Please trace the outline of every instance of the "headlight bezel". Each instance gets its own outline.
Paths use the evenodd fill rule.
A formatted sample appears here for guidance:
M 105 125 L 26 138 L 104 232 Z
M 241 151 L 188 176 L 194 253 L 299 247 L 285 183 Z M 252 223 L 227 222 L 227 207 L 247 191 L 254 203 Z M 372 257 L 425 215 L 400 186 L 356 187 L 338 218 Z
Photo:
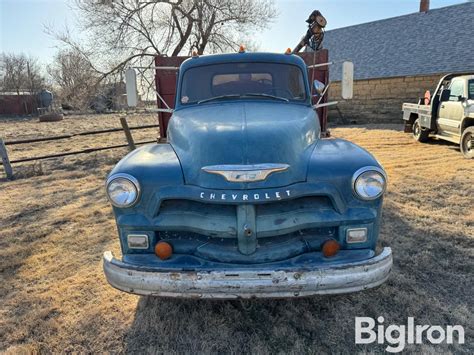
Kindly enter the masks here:
M 133 176 L 129 174 L 123 173 L 117 173 L 108 177 L 105 185 L 107 198 L 111 204 L 115 207 L 120 208 L 129 208 L 134 206 L 139 200 L 141 196 L 141 190 L 140 185 L 137 179 Z M 135 199 L 131 202 L 125 205 L 121 205 L 112 200 L 109 194 L 109 186 L 113 181 L 118 179 L 123 179 L 127 180 L 134 185 L 136 191 L 136 195 Z
M 352 181 L 352 190 L 354 195 L 359 199 L 365 201 L 373 201 L 378 199 L 383 196 L 386 191 L 387 185 L 387 176 L 384 170 L 378 167 L 372 166 L 366 166 L 359 169 L 353 174 Z M 382 190 L 379 194 L 374 197 L 369 197 L 363 196 L 358 193 L 356 188 L 356 184 L 358 180 L 363 174 L 369 172 L 374 172 L 380 174 L 384 182 L 384 185 Z

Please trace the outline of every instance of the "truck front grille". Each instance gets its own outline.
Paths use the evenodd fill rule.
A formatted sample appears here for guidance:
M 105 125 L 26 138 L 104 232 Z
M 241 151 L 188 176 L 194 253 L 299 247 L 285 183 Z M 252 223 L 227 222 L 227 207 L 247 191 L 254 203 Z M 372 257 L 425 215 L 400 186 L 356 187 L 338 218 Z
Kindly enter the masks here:
M 238 209 L 242 207 L 238 205 L 208 203 L 186 200 L 166 200 L 161 203 L 155 222 L 161 231 L 180 231 L 196 233 L 207 237 L 230 238 L 237 238 L 239 229 L 239 223 L 243 217 L 239 217 Z M 337 214 L 330 199 L 325 196 L 313 196 L 294 199 L 254 205 L 252 212 L 244 217 L 250 220 L 246 223 L 253 226 L 256 238 L 265 238 L 283 235 L 309 228 L 317 228 L 322 220 L 322 216 L 326 214 Z

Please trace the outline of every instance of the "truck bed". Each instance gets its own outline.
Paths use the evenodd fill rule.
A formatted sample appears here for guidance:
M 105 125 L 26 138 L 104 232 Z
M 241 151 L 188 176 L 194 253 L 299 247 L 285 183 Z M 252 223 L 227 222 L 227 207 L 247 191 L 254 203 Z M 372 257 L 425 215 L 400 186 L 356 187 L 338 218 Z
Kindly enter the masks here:
M 425 128 L 432 129 L 435 127 L 431 127 L 432 120 L 432 109 L 431 105 L 424 105 L 409 103 L 404 103 L 402 107 L 403 113 L 403 118 L 405 121 L 405 132 L 411 132 L 411 126 L 416 119 L 420 119 L 420 125 Z
M 423 115 L 427 115 L 431 117 L 431 106 L 429 105 L 422 105 L 410 103 L 403 103 L 402 109 L 403 111 L 403 119 L 405 120 L 409 120 L 411 114 L 416 114 L 419 116 Z

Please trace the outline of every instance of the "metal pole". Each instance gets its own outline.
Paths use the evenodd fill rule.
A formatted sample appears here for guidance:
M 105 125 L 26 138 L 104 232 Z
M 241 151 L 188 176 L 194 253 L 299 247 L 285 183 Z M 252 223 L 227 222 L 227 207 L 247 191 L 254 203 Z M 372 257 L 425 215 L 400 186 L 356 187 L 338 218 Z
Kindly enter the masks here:
M 334 64 L 334 62 L 329 62 L 325 63 L 318 64 L 307 66 L 308 70 L 309 69 L 320 67 L 326 66 Z

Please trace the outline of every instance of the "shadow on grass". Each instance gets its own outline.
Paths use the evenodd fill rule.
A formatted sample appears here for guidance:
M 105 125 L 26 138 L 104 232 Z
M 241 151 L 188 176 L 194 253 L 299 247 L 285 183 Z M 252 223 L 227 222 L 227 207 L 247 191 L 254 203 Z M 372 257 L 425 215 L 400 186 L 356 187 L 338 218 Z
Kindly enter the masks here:
M 38 116 L 28 115 L 19 115 L 15 116 L 9 115 L 0 115 L 0 124 L 2 123 L 17 122 L 26 121 L 30 121 L 35 120 L 39 122 L 39 120 Z
M 432 138 L 425 142 L 421 144 L 423 145 L 436 146 L 444 146 L 448 149 L 458 152 L 460 154 L 462 154 L 460 150 L 460 145 L 455 143 L 440 139 L 436 139 Z
M 344 353 L 356 351 L 384 351 L 386 345 L 375 344 L 363 345 L 354 345 L 354 324 L 356 316 L 385 317 L 385 324 L 406 324 L 407 317 L 415 317 L 417 324 L 462 324 L 466 329 L 466 338 L 472 338 L 473 319 L 470 310 L 473 306 L 472 293 L 472 272 L 474 264 L 469 251 L 474 246 L 469 236 L 454 233 L 450 235 L 430 234 L 426 230 L 417 228 L 392 206 L 385 208 L 380 244 L 392 246 L 394 254 L 394 267 L 390 279 L 381 287 L 354 294 L 323 296 L 296 299 L 229 301 L 178 300 L 148 297 L 140 298 L 133 323 L 125 336 L 125 351 L 131 353 L 194 352 L 269 353 L 283 352 L 302 353 Z M 452 352 L 474 350 L 471 345 L 433 345 L 433 351 Z M 411 345 L 406 348 L 413 351 L 421 351 L 420 347 Z
M 83 197 L 85 201 L 81 207 L 82 209 L 91 208 L 98 205 L 97 198 L 103 190 L 102 185 L 97 187 L 87 190 L 81 192 L 63 196 L 54 195 L 55 199 L 38 201 L 36 204 L 25 205 L 25 207 L 16 213 L 12 213 L 0 220 L 4 234 L 0 240 L 0 249 L 6 251 L 10 247 L 14 247 L 15 252 L 8 255 L 5 253 L 0 253 L 3 257 L 0 261 L 0 269 L 2 273 L 2 280 L 4 284 L 17 277 L 16 273 L 38 249 L 43 247 L 49 237 L 54 233 L 60 231 L 65 227 L 64 238 L 74 237 L 74 232 L 67 227 L 72 223 L 70 217 L 64 216 L 50 217 L 58 207 L 70 205 Z M 64 248 L 68 247 L 67 241 L 64 241 Z M 59 249 L 62 245 L 57 245 Z M 60 204 L 56 203 L 60 200 Z

